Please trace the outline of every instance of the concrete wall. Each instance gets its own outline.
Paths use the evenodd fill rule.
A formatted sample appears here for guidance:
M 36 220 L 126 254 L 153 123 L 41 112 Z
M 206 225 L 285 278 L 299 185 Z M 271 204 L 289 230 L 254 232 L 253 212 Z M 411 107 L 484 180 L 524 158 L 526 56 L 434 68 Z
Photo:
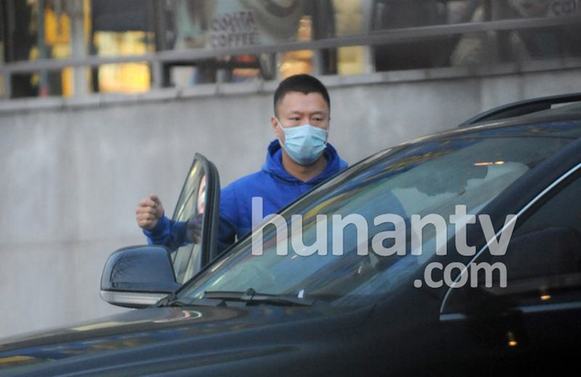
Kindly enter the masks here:
M 79 322 L 123 310 L 104 303 L 98 296 L 100 276 L 103 264 L 110 253 L 120 247 L 145 242 L 134 221 L 135 204 L 148 193 L 158 193 L 170 214 L 195 151 L 201 152 L 218 166 L 223 184 L 259 168 L 264 159 L 265 147 L 272 137 L 269 121 L 273 83 L 252 83 L 247 85 L 200 87 L 187 92 L 170 91 L 135 97 L 94 97 L 82 101 L 74 100 L 16 101 L 0 103 L 0 167 L 2 174 L 0 195 L 0 338 L 18 333 Z M 468 117 L 496 105 L 525 98 L 576 91 L 581 85 L 581 68 L 546 66 L 523 71 L 522 67 L 472 74 L 467 70 L 440 70 L 391 73 L 349 78 L 335 77 L 325 78 L 332 95 L 331 141 L 346 160 L 352 163 L 374 152 L 411 138 L 453 127 Z

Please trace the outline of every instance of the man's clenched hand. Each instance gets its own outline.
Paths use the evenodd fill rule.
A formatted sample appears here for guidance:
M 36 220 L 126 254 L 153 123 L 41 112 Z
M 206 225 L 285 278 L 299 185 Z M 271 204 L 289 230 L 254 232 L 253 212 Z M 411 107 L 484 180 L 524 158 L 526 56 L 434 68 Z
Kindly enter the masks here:
M 157 196 L 152 194 L 141 201 L 139 203 L 136 210 L 136 219 L 139 226 L 143 229 L 150 230 L 154 228 L 157 224 L 158 220 L 164 215 L 164 209 L 160 200 Z

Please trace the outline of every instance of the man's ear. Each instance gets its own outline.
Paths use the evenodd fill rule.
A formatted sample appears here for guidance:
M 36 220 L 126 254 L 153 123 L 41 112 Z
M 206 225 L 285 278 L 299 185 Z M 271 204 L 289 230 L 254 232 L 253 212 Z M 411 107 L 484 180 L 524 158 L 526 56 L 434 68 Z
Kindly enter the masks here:
M 278 126 L 281 126 L 279 122 L 276 117 L 277 116 L 272 116 L 271 119 L 271 123 L 273 131 L 275 136 L 279 141 L 279 142 L 284 143 L 284 133 L 280 127 Z
M 278 122 L 276 117 L 274 116 L 272 116 L 271 119 L 271 125 L 274 131 L 275 129 L 275 132 L 278 125 Z

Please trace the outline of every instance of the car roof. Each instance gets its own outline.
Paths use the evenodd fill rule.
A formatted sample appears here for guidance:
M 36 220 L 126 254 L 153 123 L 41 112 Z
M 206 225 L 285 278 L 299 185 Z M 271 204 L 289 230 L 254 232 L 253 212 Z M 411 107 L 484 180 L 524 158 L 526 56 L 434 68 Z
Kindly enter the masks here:
M 448 138 L 463 137 L 493 138 L 504 137 L 551 137 L 566 138 L 574 140 L 581 138 L 581 103 L 575 108 L 570 108 L 557 111 L 553 109 L 549 111 L 498 120 L 489 120 L 445 130 L 412 139 L 397 145 L 393 145 L 369 156 L 359 162 L 373 160 L 391 151 L 395 148 L 406 148 L 421 143 L 432 142 Z
M 421 137 L 401 144 L 397 147 L 407 146 L 421 142 L 435 141 L 435 140 L 461 136 L 490 137 L 559 137 L 573 139 L 581 138 L 581 108 L 578 112 L 564 111 L 558 112 L 551 110 L 551 112 L 541 112 L 534 114 L 505 119 L 479 122 L 475 124 L 447 130 Z
M 517 122 L 521 119 L 532 121 L 546 121 L 546 122 L 569 119 L 570 120 L 581 119 L 581 93 L 566 94 L 529 99 L 515 102 L 503 105 L 478 114 L 462 123 L 457 127 L 464 128 L 493 121 L 506 120 L 510 122 Z

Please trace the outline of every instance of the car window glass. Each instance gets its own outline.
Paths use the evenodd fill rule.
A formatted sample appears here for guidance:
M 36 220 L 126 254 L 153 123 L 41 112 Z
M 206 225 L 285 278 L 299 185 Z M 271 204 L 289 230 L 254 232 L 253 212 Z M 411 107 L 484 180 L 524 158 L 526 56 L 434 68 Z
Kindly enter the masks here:
M 481 266 L 502 265 L 506 272 L 501 275 L 500 270 L 491 278 L 482 273 L 477 276 L 477 287 L 463 289 L 459 292 L 452 292 L 445 311 L 461 311 L 472 305 L 474 301 L 487 297 L 491 299 L 497 297 L 504 302 L 508 302 L 512 305 L 533 305 L 560 302 L 579 301 L 581 297 L 581 202 L 578 198 L 581 194 L 581 180 L 578 173 L 555 189 L 540 204 L 535 206 L 518 219 L 505 255 L 494 256 L 486 250 L 475 260 L 474 265 Z M 500 287 L 501 280 L 506 280 L 506 287 Z
M 185 224 L 185 238 L 182 246 L 171 252 L 172 259 L 177 282 L 181 284 L 190 279 L 201 267 L 202 250 L 201 237 L 203 230 L 205 209 L 205 205 L 207 197 L 206 173 L 201 162 L 195 161 L 193 164 L 182 190 L 181 194 L 176 205 L 176 209 L 172 219 L 178 223 Z
M 506 264 L 508 280 L 508 293 L 511 292 L 510 285 L 520 285 L 516 292 L 522 294 L 547 292 L 552 289 L 581 287 L 581 282 L 574 278 L 581 272 L 581 202 L 579 198 L 581 194 L 581 179 L 578 178 L 568 184 L 539 208 L 534 213 L 523 220 L 513 234 L 509 247 L 505 256 L 496 259 Z M 571 280 L 569 285 L 559 280 L 567 277 Z
M 418 268 L 435 253 L 436 235 L 432 227 L 427 227 L 423 235 L 422 256 L 413 255 L 408 248 L 404 256 L 359 255 L 358 246 L 365 242 L 372 249 L 372 237 L 379 232 L 389 230 L 389 225 L 381 224 L 374 226 L 374 217 L 388 213 L 400 215 L 407 223 L 411 214 L 436 213 L 447 220 L 457 204 L 466 205 L 468 213 L 477 213 L 501 192 L 524 174 L 572 140 L 553 135 L 554 129 L 535 129 L 531 135 L 526 128 L 506 130 L 489 130 L 477 136 L 465 135 L 421 143 L 364 161 L 355 169 L 338 177 L 287 209 L 282 215 L 286 222 L 288 237 L 277 237 L 276 227 L 270 225 L 265 228 L 262 240 L 263 252 L 260 256 L 252 255 L 252 237 L 246 238 L 210 269 L 203 272 L 193 284 L 182 291 L 183 299 L 201 297 L 205 291 L 245 291 L 249 288 L 269 294 L 309 294 L 335 298 L 339 302 L 354 302 L 368 296 L 386 293 Z M 322 244 L 327 255 L 317 252 L 309 256 L 298 255 L 303 251 L 293 248 L 293 240 L 302 235 L 304 246 L 313 245 L 317 238 L 317 216 L 352 215 L 361 215 L 369 226 L 368 238 L 358 238 L 356 226 L 347 226 L 343 233 L 343 256 L 333 255 L 337 248 L 331 235 Z M 300 232 L 292 232 L 292 215 L 301 215 Z M 289 252 L 285 255 L 278 255 L 283 243 Z M 453 227 L 449 226 L 447 237 L 453 237 Z M 407 240 L 412 236 L 407 231 Z M 331 220 L 325 225 L 330 228 Z M 332 234 L 328 227 L 326 234 Z

